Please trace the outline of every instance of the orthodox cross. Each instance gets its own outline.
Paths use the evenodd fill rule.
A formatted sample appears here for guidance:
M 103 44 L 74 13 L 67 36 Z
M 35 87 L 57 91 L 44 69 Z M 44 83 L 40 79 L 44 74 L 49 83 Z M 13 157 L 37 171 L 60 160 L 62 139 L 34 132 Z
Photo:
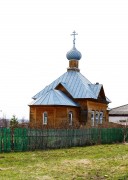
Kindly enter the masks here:
M 75 39 L 76 41 L 75 36 L 77 35 L 79 35 L 74 31 L 72 32 L 74 33 L 70 34 L 74 36 L 73 39 L 73 44 L 75 48 Z

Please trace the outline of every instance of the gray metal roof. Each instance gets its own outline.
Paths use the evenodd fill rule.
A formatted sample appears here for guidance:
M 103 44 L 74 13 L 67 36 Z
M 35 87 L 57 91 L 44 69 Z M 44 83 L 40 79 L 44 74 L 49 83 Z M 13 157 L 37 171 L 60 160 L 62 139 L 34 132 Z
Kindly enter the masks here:
M 89 84 L 89 85 L 95 94 L 97 98 L 103 85 L 101 84 Z
M 59 90 L 52 89 L 50 90 L 42 96 L 41 96 L 37 99 L 33 101 L 30 105 L 59 105 L 74 106 L 79 106 L 78 104 L 74 102 L 69 98 L 61 91 Z
M 123 115 L 128 114 L 128 104 L 114 108 L 109 111 L 109 115 Z
M 102 87 L 102 85 L 100 84 L 93 84 L 85 77 L 79 72 L 70 70 L 71 71 L 68 71 L 51 83 L 51 84 L 47 86 L 34 96 L 33 95 L 33 99 L 38 99 L 40 97 L 44 97 L 46 93 L 53 89 L 54 89 L 60 84 L 67 90 L 74 99 L 77 98 L 87 98 L 98 99 L 98 96 Z

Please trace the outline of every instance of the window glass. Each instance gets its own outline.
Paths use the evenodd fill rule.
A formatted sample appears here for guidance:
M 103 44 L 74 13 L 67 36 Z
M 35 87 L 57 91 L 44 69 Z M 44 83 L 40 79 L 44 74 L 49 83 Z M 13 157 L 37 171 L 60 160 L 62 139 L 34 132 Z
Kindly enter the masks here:
M 94 126 L 94 111 L 92 111 L 91 114 L 91 125 Z
M 43 115 L 43 125 L 47 125 L 48 117 L 47 112 L 44 112 Z
M 72 125 L 73 117 L 73 113 L 71 112 L 69 112 L 68 117 L 69 121 L 69 125 Z
M 100 112 L 99 118 L 100 120 L 100 124 L 102 124 L 103 120 L 103 112 Z
M 99 113 L 100 112 L 96 111 L 95 119 L 97 124 L 98 124 L 99 118 Z

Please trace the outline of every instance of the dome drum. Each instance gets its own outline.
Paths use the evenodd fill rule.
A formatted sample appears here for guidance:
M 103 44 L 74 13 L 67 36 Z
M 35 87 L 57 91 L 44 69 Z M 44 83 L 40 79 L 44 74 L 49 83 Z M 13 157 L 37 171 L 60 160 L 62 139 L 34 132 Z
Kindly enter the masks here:
M 75 60 L 71 60 L 69 61 L 69 65 L 72 69 L 74 67 L 78 68 L 78 66 L 79 62 Z
M 69 68 L 66 70 L 72 70 L 80 72 L 78 71 L 80 71 L 78 67 L 79 65 L 79 61 L 77 60 L 72 59 L 74 60 L 69 60 Z

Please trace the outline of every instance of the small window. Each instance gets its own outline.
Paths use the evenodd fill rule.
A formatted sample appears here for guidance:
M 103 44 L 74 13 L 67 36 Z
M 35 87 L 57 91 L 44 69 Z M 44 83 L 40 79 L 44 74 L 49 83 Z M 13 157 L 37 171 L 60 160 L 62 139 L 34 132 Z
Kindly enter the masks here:
M 99 120 L 99 113 L 100 112 L 96 111 L 95 120 L 96 120 L 96 124 L 98 124 Z
M 69 121 L 69 125 L 72 125 L 73 121 L 73 113 L 71 112 L 69 112 L 68 117 Z
M 103 121 L 103 112 L 100 112 L 99 118 L 100 122 L 101 125 Z
M 44 112 L 43 115 L 43 125 L 47 125 L 48 117 L 47 112 Z
M 91 114 L 91 125 L 94 126 L 94 111 L 92 111 Z

